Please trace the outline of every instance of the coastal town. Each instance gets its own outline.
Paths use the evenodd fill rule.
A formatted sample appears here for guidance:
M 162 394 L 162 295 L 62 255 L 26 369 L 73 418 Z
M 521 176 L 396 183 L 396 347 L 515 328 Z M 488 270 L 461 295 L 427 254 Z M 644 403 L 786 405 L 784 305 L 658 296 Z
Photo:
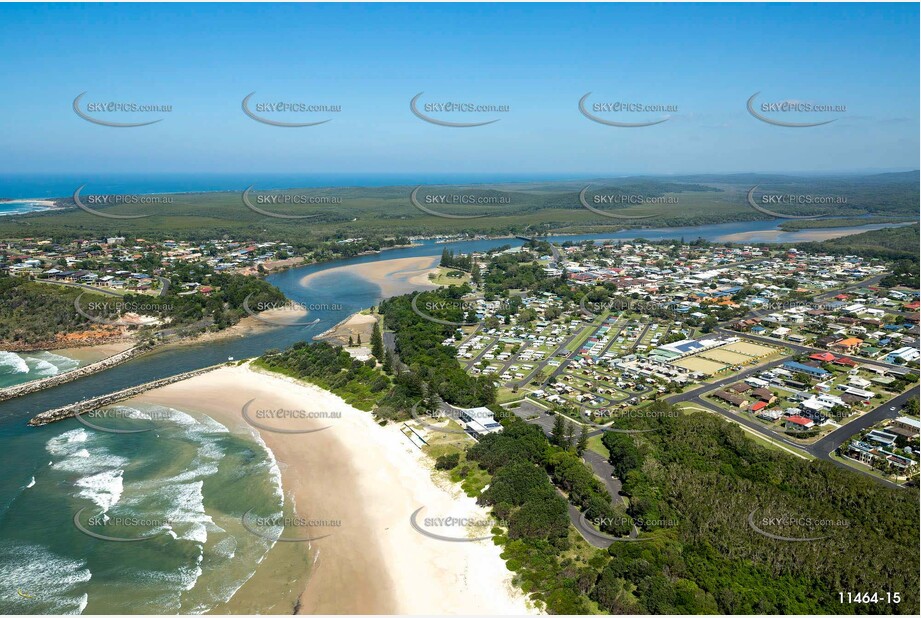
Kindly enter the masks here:
M 601 427 L 629 411 L 659 400 L 673 400 L 684 408 L 708 410 L 744 424 L 771 441 L 781 441 L 798 449 L 808 449 L 902 394 L 918 381 L 919 291 L 886 284 L 887 263 L 848 255 L 826 255 L 762 245 L 731 246 L 632 242 L 546 244 L 537 242 L 496 252 L 471 254 L 465 269 L 444 267 L 430 277 L 439 286 L 466 285 L 471 291 L 460 301 L 466 318 L 443 343 L 456 349 L 457 358 L 470 375 L 487 377 L 497 384 L 500 404 L 523 401 L 536 409 L 563 414 L 573 421 Z M 218 240 L 201 243 L 108 237 L 63 243 L 28 238 L 0 245 L 0 268 L 11 276 L 110 295 L 130 294 L 163 295 L 173 279 L 180 282 L 179 296 L 212 294 L 211 274 L 230 273 L 253 277 L 308 260 L 287 243 Z M 918 474 L 918 442 L 900 435 L 880 444 L 873 433 L 835 446 L 839 456 L 902 481 Z M 580 301 L 530 289 L 489 290 L 480 276 L 497 256 L 511 257 L 517 264 L 540 269 L 542 278 L 560 280 L 581 297 Z M 154 316 L 131 314 L 117 327 L 88 325 L 94 335 L 124 336 L 130 331 L 168 326 Z
M 5 57 L 0 192 L 0 616 L 746 616 L 921 615 L 921 246 L 918 91 L 920 3 L 680 3 L 618 2 L 214 3 L 5 3 L 0 8 Z
M 878 444 L 876 432 L 865 439 L 849 429 L 895 417 L 918 382 L 919 299 L 917 290 L 884 285 L 888 267 L 881 261 L 759 246 L 730 247 L 632 243 L 505 249 L 520 266 L 537 266 L 547 279 L 564 279 L 577 293 L 604 288 L 608 296 L 594 301 L 589 293 L 579 303 L 548 292 L 512 288 L 501 298 L 486 284 L 471 283 L 471 292 L 454 303 L 466 317 L 444 344 L 455 348 L 458 359 L 472 376 L 489 376 L 500 386 L 498 401 L 508 406 L 561 413 L 577 423 L 591 426 L 596 435 L 611 421 L 657 400 L 669 400 L 688 410 L 703 409 L 740 423 L 768 441 L 824 458 L 833 450 L 838 461 L 846 459 L 859 469 L 881 471 L 888 478 L 902 482 L 917 475 L 919 455 L 917 431 L 911 436 L 911 422 L 900 421 L 900 434 Z M 474 268 L 486 274 L 497 255 L 473 254 Z M 822 453 L 829 435 L 836 437 L 853 434 Z

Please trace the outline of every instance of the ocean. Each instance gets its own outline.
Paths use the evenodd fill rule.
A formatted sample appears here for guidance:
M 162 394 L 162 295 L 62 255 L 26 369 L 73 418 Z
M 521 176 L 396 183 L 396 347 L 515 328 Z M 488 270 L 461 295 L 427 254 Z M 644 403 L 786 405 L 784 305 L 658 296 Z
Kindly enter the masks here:
M 509 176 L 505 174 L 367 174 L 299 174 L 285 173 L 191 174 L 110 174 L 88 173 L 84 174 L 9 174 L 0 176 L 0 199 L 33 199 L 67 197 L 72 195 L 78 186 L 85 184 L 95 193 L 126 194 L 178 193 L 226 191 L 242 191 L 251 185 L 257 185 L 261 190 L 318 187 L 382 186 L 459 183 L 519 182 L 552 180 L 551 176 L 539 174 Z
M 84 364 L 77 360 L 48 351 L 21 353 L 0 350 L 0 388 L 12 386 L 32 380 L 53 376 L 79 367 Z
M 160 406 L 142 405 L 112 407 L 112 416 L 95 423 L 118 429 L 153 428 L 145 433 L 109 433 L 68 421 L 37 430 L 18 422 L 0 428 L 7 455 L 15 454 L 15 466 L 6 465 L 0 484 L 0 607 L 3 613 L 125 614 L 202 613 L 227 600 L 248 580 L 274 543 L 245 529 L 240 518 L 251 508 L 262 517 L 280 517 L 284 506 L 280 472 L 272 455 L 257 439 L 237 435 L 205 415 Z M 90 532 L 125 541 L 100 540 Z
M 106 419 L 117 428 L 154 428 L 144 433 L 111 433 L 89 428 L 72 419 L 40 428 L 27 427 L 29 416 L 49 408 L 219 362 L 259 355 L 269 348 L 283 348 L 323 332 L 356 311 L 379 303 L 381 287 L 350 273 L 302 284 L 304 276 L 346 264 L 439 254 L 445 248 L 465 252 L 523 243 L 515 239 L 485 239 L 441 245 L 428 240 L 417 246 L 276 273 L 267 278 L 293 301 L 329 308 L 311 313 L 321 321 L 314 325 L 273 329 L 248 336 L 201 344 L 164 348 L 103 372 L 58 387 L 0 403 L 0 442 L 3 446 L 4 473 L 0 480 L 0 610 L 8 613 L 200 613 L 223 605 L 252 575 L 271 547 L 271 542 L 244 529 L 241 518 L 249 510 L 272 516 L 286 508 L 277 464 L 269 451 L 254 437 L 234 433 L 200 412 L 146 405 L 114 407 L 117 419 Z M 719 238 L 743 234 L 776 238 L 778 220 L 558 238 L 573 241 L 609 238 Z M 0 379 L 15 384 L 65 367 L 52 353 L 12 354 L 0 352 Z M 99 540 L 79 528 L 78 524 L 90 532 L 121 538 L 153 537 L 131 542 Z

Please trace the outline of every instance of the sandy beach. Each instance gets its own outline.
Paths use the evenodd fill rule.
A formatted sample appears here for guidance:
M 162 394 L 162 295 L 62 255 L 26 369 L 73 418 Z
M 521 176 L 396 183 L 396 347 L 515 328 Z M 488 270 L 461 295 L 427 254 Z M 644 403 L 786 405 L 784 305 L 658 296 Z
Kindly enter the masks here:
M 285 326 L 295 323 L 303 323 L 311 321 L 306 311 L 295 306 L 265 310 L 259 313 L 258 317 L 250 315 L 244 317 L 232 326 L 219 331 L 209 331 L 169 344 L 179 346 L 235 338 L 240 338 L 261 332 L 267 329 Z
M 434 272 L 440 258 L 436 256 L 422 256 L 362 263 L 333 268 L 305 276 L 300 283 L 305 286 L 328 277 L 335 278 L 346 272 L 358 276 L 379 286 L 382 294 L 386 298 L 408 293 L 415 290 L 432 289 L 438 287 L 429 281 L 428 275 Z
M 885 226 L 867 225 L 868 226 L 816 229 L 808 229 L 793 231 L 786 231 L 782 229 L 744 232 L 722 235 L 716 241 L 721 242 L 744 243 L 748 242 L 767 243 L 790 242 L 807 242 L 827 240 L 857 234 L 873 229 L 885 229 Z
M 277 543 L 252 578 L 223 609 L 243 613 L 263 612 L 319 614 L 512 614 L 537 613 L 511 582 L 512 573 L 506 569 L 498 548 L 491 541 L 449 542 L 419 534 L 409 522 L 413 512 L 424 506 L 426 515 L 485 518 L 487 512 L 431 467 L 431 462 L 400 431 L 399 423 L 381 428 L 369 413 L 359 411 L 332 394 L 315 386 L 242 366 L 229 367 L 145 393 L 136 400 L 205 413 L 235 431 L 257 433 L 278 459 L 285 493 L 294 501 L 298 516 L 316 520 L 337 520 L 342 523 L 326 537 L 306 543 Z M 277 552 L 291 552 L 293 545 L 310 552 L 311 573 L 300 580 L 297 604 L 281 610 L 271 595 L 271 579 L 260 573 Z M 259 431 L 243 419 L 242 407 L 250 401 L 261 409 L 305 410 L 327 414 L 327 418 L 259 418 Z M 309 433 L 278 433 L 270 429 L 323 429 Z
M 110 343 L 106 343 L 80 347 L 66 348 L 50 350 L 53 353 L 80 361 L 83 364 L 89 364 L 97 362 L 121 352 L 136 344 L 130 340 L 121 340 Z
M 359 312 L 352 315 L 327 331 L 316 337 L 316 339 L 326 341 L 335 345 L 348 346 L 350 336 L 355 344 L 360 338 L 366 349 L 371 349 L 366 345 L 370 343 L 373 330 L 373 326 L 377 319 L 374 315 Z

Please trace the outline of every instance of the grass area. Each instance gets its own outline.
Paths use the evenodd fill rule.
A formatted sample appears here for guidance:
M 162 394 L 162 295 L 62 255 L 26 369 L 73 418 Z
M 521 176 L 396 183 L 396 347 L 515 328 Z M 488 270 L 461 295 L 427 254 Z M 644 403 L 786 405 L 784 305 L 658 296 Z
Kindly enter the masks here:
M 609 451 L 604 445 L 602 441 L 602 435 L 599 435 L 588 438 L 588 449 L 593 451 L 601 455 L 607 459 L 610 455 Z
M 435 272 L 429 275 L 429 280 L 433 283 L 440 286 L 461 285 L 470 282 L 471 278 L 470 274 L 460 270 L 442 267 L 438 267 Z
M 491 481 L 491 475 L 477 465 L 472 463 L 462 462 L 458 467 L 451 471 L 451 477 L 452 481 L 461 483 L 461 487 L 465 494 L 471 497 L 477 497 Z M 461 474 L 466 469 L 466 475 Z
M 600 326 L 609 313 L 606 313 L 599 318 L 598 316 L 583 329 L 584 330 L 566 346 L 566 351 L 571 352 L 580 348 Z
M 503 386 L 498 389 L 497 396 L 497 403 L 502 404 L 519 399 L 523 396 L 520 388 L 517 393 L 513 389 Z

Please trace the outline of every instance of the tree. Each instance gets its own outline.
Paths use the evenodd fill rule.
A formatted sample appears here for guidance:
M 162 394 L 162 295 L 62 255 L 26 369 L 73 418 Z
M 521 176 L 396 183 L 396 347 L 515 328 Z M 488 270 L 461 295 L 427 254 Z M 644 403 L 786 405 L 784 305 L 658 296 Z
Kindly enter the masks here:
M 554 425 L 552 430 L 550 439 L 551 443 L 555 444 L 562 447 L 565 446 L 565 422 L 561 414 L 557 413 L 554 420 Z
M 350 334 L 348 342 L 348 346 L 351 347 L 354 345 L 353 337 Z
M 581 429 L 576 447 L 577 454 L 581 456 L 587 447 L 588 437 L 588 433 L 587 428 L 584 424 Z
M 566 425 L 565 434 L 565 443 L 560 445 L 567 449 L 572 449 L 574 445 L 573 441 L 575 436 L 575 425 L 571 421 L 567 421 Z
M 359 347 L 362 343 L 361 339 L 361 335 L 359 333 L 357 336 L 357 345 L 359 345 Z
M 372 328 L 371 343 L 371 354 L 380 361 L 384 358 L 384 349 L 382 336 L 379 324 L 376 319 Z
M 389 350 L 386 350 L 384 356 L 382 363 L 382 368 L 384 372 L 389 374 L 392 373 L 393 368 L 392 365 L 392 356 Z

